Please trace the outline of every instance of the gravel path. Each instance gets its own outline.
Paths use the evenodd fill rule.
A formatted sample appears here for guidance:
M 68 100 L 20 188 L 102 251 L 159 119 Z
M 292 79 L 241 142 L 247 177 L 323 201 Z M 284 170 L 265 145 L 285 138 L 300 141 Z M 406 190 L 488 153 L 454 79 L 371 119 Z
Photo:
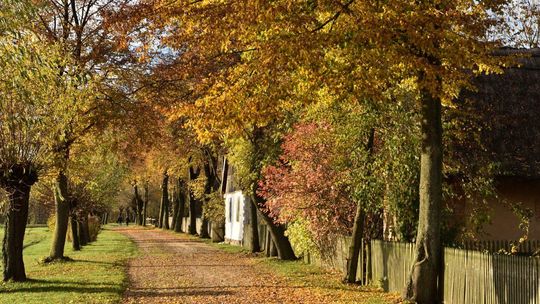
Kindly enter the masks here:
M 129 286 L 125 293 L 123 303 L 333 303 L 361 303 L 356 300 L 338 300 L 334 291 L 321 290 L 320 288 L 294 284 L 287 278 L 273 274 L 256 263 L 255 259 L 245 254 L 236 254 L 228 253 L 185 235 L 153 229 L 145 229 L 134 227 L 123 227 L 116 230 L 131 238 L 139 247 L 140 255 L 128 262 Z

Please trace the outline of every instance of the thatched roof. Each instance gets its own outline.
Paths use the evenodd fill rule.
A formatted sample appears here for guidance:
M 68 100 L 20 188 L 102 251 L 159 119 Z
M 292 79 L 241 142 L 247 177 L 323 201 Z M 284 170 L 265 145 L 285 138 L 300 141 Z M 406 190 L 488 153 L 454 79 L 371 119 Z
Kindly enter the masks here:
M 504 49 L 496 53 L 500 55 L 506 55 L 518 53 L 525 53 L 530 57 L 519 59 L 520 67 L 508 68 L 503 75 L 485 75 L 474 80 L 478 91 L 473 93 L 469 92 L 463 93 L 464 97 L 472 101 L 472 105 L 474 112 L 481 116 L 482 125 L 481 136 L 481 141 L 487 149 L 491 159 L 501 165 L 501 175 L 531 178 L 540 178 L 540 49 L 523 51 L 519 50 Z

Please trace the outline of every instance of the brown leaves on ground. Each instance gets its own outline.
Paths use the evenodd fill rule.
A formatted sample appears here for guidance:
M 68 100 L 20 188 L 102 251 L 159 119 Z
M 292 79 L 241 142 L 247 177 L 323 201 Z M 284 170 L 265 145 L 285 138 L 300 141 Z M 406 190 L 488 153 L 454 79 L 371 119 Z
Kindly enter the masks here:
M 242 253 L 228 253 L 189 236 L 153 229 L 121 228 L 118 231 L 130 237 L 139 247 L 140 255 L 128 262 L 129 286 L 124 296 L 124 303 L 389 303 L 393 297 L 378 291 L 364 290 L 358 287 L 337 284 L 313 284 L 313 278 L 296 277 L 292 279 L 276 273 L 258 259 Z M 319 274 L 330 280 L 339 280 L 334 274 Z

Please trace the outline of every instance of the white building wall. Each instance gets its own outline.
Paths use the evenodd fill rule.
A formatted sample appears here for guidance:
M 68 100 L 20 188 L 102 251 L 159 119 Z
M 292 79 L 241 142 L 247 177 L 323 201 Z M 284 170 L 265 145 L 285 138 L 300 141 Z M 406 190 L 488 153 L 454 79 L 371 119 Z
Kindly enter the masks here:
M 245 196 L 243 195 L 241 191 L 235 191 L 237 192 L 227 193 L 224 195 L 225 203 L 225 240 L 235 242 L 242 243 L 243 239 L 244 217 L 245 219 L 244 207 L 246 200 Z

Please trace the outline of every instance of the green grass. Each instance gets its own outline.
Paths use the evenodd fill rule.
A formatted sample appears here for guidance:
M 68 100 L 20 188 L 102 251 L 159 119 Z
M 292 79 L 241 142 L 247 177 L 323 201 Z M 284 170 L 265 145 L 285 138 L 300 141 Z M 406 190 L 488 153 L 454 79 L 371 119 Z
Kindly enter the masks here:
M 0 303 L 116 303 L 120 301 L 127 284 L 125 265 L 126 260 L 136 254 L 136 246 L 126 237 L 105 227 L 98 237 L 97 241 L 84 247 L 78 252 L 72 251 L 70 243 L 66 244 L 65 254 L 75 261 L 69 262 L 57 262 L 49 264 L 43 264 L 39 261 L 48 255 L 50 247 L 52 233 L 45 227 L 28 228 L 25 237 L 24 257 L 26 272 L 29 281 L 22 283 L 0 283 Z M 0 230 L 0 238 L 3 238 L 3 231 Z

